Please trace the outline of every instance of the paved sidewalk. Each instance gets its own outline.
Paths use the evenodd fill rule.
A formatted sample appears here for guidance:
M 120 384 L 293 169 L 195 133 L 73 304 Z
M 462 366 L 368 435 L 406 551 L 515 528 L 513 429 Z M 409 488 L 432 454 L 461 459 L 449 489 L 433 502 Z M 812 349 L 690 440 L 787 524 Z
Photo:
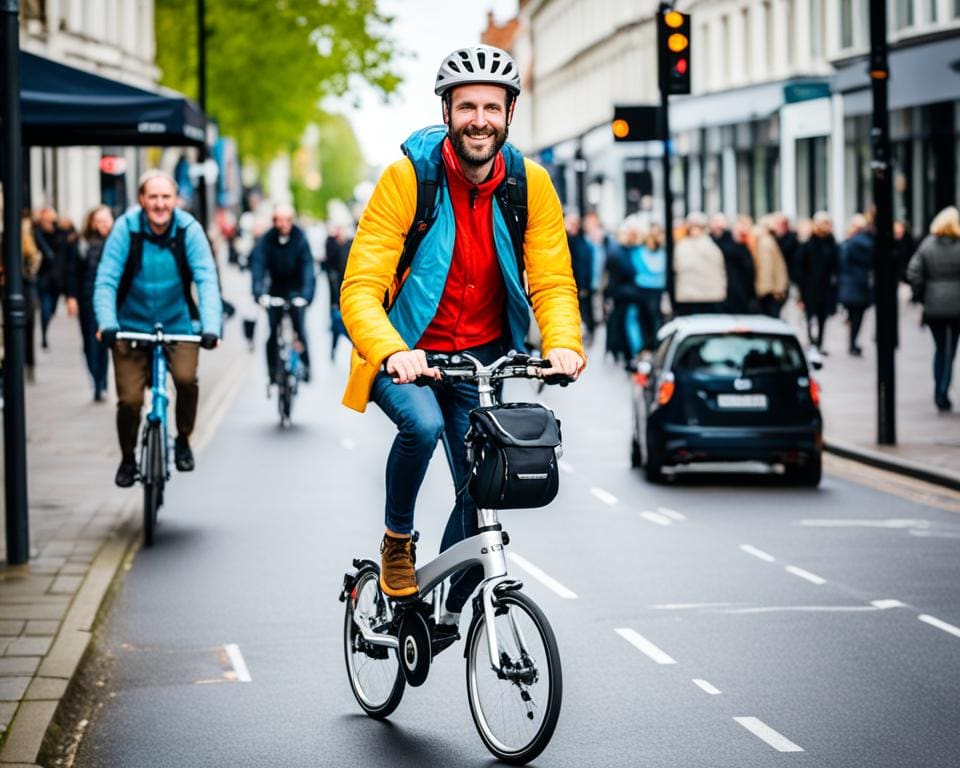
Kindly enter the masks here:
M 115 488 L 113 477 L 119 458 L 115 429 L 115 398 L 112 388 L 107 402 L 95 403 L 82 356 L 79 323 L 61 307 L 50 328 L 50 350 L 37 350 L 36 382 L 26 385 L 28 494 L 31 555 L 28 565 L 0 568 L 0 765 L 35 765 L 45 733 L 86 650 L 100 605 L 119 568 L 139 542 L 142 494 L 138 485 L 128 490 Z M 228 322 L 225 342 L 214 352 L 200 351 L 200 407 L 193 445 L 198 454 L 198 471 L 203 471 L 202 450 L 236 392 L 251 358 L 242 339 L 239 318 Z M 223 275 L 226 296 L 230 299 L 246 289 L 250 278 L 228 267 Z M 0 542 L 0 557 L 6 560 L 5 541 Z
M 825 444 L 835 452 L 948 484 L 960 489 L 960 412 L 939 413 L 934 406 L 932 365 L 934 346 L 929 329 L 920 325 L 921 307 L 908 302 L 901 293 L 900 312 L 900 342 L 896 357 L 896 420 L 897 446 L 877 445 L 876 345 L 874 339 L 875 311 L 868 310 L 859 339 L 863 357 L 852 357 L 847 353 L 849 329 L 841 313 L 827 321 L 824 366 L 815 376 L 822 386 Z M 960 366 L 955 366 L 955 379 L 952 389 L 954 402 L 960 404 Z M 799 327 L 799 315 L 794 306 L 784 315 Z M 805 330 L 800 330 L 801 339 L 806 340 Z

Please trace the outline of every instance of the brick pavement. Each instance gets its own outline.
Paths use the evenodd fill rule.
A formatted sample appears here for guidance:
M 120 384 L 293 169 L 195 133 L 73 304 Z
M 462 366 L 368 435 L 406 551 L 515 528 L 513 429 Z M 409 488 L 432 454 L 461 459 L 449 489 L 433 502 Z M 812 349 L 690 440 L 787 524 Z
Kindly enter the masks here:
M 82 355 L 78 320 L 68 317 L 62 305 L 49 330 L 50 350 L 38 349 L 35 382 L 26 384 L 27 457 L 30 542 L 30 563 L 20 566 L 0 566 L 0 740 L 0 765 L 34 764 L 48 726 L 87 647 L 99 607 L 118 569 L 139 540 L 142 494 L 138 485 L 128 490 L 114 487 L 113 477 L 119 458 L 115 429 L 115 398 L 112 388 L 107 402 L 95 403 Z M 251 359 L 241 336 L 238 318 L 230 321 L 223 344 L 214 352 L 202 352 L 200 366 L 201 403 L 193 445 L 199 454 L 209 438 Z M 246 290 L 249 278 L 229 269 L 222 274 L 227 298 Z M 0 558 L 6 559 L 5 541 L 0 543 Z

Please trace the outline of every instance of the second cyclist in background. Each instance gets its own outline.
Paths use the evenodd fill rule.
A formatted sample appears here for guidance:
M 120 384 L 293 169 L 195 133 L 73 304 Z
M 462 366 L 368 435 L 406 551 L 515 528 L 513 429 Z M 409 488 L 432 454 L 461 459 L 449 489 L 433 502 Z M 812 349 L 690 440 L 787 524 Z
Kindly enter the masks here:
M 315 289 L 315 274 L 312 254 L 304 232 L 294 224 L 295 211 L 290 205 L 280 204 L 275 207 L 273 217 L 273 227 L 264 234 L 255 246 L 250 263 L 253 295 L 259 301 L 262 296 L 269 295 L 290 300 L 298 297 L 312 303 Z M 278 358 L 278 340 L 284 310 L 280 307 L 269 307 L 270 334 L 266 346 L 267 363 L 271 381 L 275 381 L 280 372 Z M 310 382 L 310 361 L 305 324 L 306 307 L 290 306 L 289 311 L 293 326 L 302 347 L 303 381 Z

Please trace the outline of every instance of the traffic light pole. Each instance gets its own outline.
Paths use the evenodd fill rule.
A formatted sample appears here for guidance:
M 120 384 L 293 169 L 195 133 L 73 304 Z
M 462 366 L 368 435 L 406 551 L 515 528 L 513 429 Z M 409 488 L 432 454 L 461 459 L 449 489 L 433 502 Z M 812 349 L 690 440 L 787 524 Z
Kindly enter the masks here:
M 898 320 L 896 267 L 893 256 L 892 220 L 893 216 L 887 83 L 888 73 L 886 0 L 870 0 L 870 32 L 871 36 L 870 75 L 872 85 L 873 109 L 871 130 L 873 193 L 875 204 L 875 278 L 877 366 L 877 443 L 887 445 L 896 445 L 895 374 L 895 354 Z
M 25 422 L 25 398 L 23 378 L 26 343 L 26 321 L 27 301 L 24 294 L 21 247 L 22 167 L 19 43 L 19 0 L 0 0 L 0 58 L 3 75 L 0 79 L 0 122 L 3 126 L 0 156 L 0 179 L 4 193 L 2 253 L 5 278 L 3 309 L 5 362 L 3 375 L 5 502 L 7 561 L 11 565 L 21 565 L 29 560 L 29 538 Z
M 659 114 L 660 118 L 660 134 L 663 146 L 662 158 L 663 166 L 664 214 L 664 229 L 666 262 L 665 262 L 667 290 L 672 310 L 675 306 L 675 283 L 673 265 L 673 200 L 670 177 L 671 173 L 669 115 L 669 98 L 665 54 L 666 40 L 660 39 L 657 46 L 658 54 L 658 72 L 661 101 Z M 661 1 L 658 13 L 660 16 L 670 10 L 672 3 Z M 665 33 L 663 25 L 658 23 L 658 35 L 663 37 Z

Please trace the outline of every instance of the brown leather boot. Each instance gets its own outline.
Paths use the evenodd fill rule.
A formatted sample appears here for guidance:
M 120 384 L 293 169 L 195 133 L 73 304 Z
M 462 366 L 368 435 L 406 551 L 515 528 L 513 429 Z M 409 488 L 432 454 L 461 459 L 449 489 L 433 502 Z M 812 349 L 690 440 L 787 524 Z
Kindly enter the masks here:
M 381 564 L 380 585 L 383 592 L 392 597 L 409 597 L 418 594 L 415 566 L 415 545 L 410 537 L 404 538 L 396 537 L 385 534 L 380 548 L 381 556 Z

